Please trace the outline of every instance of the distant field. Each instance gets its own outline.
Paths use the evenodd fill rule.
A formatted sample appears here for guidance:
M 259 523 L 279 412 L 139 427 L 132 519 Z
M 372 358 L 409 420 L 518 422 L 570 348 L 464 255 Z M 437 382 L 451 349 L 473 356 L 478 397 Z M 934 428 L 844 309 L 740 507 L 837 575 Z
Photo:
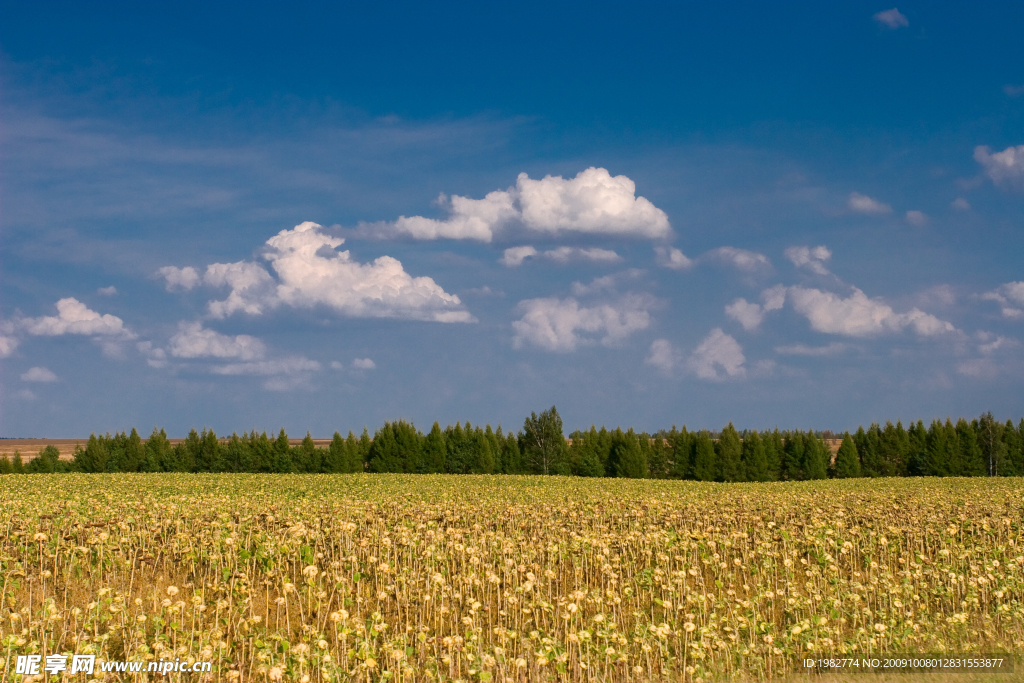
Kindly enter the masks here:
M 5 602 L 0 620 L 0 658 L 33 653 L 91 653 L 108 660 L 212 659 L 214 680 L 313 681 L 679 681 L 808 677 L 794 672 L 796 659 L 821 653 L 1019 653 L 1024 642 L 1024 492 L 1016 479 L 900 479 L 754 484 L 511 476 L 72 474 L 0 476 L 0 573 Z M 1015 676 L 903 675 L 870 677 L 870 681 L 965 681 L 1021 679 Z M 860 676 L 814 680 L 869 680 Z
M 61 460 L 72 460 L 77 446 L 85 447 L 88 441 L 88 437 L 83 438 L 61 439 L 0 439 L 0 458 L 6 456 L 10 458 L 16 453 L 20 453 L 25 460 L 36 457 L 40 451 L 50 445 L 54 446 L 59 450 Z M 331 439 L 313 439 L 316 447 L 326 447 L 331 443 Z M 185 441 L 185 439 L 167 439 L 172 446 Z M 301 444 L 303 439 L 289 439 L 289 443 L 293 446 Z M 220 443 L 227 443 L 229 438 L 219 438 Z

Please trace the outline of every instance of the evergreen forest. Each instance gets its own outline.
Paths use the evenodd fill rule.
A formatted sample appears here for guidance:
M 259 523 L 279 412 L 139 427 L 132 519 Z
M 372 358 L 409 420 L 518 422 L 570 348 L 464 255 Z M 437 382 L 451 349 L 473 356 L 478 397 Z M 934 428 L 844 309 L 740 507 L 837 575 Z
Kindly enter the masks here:
M 133 427 L 130 433 L 92 435 L 84 447 L 77 447 L 72 460 L 62 460 L 53 445 L 25 462 L 20 455 L 0 458 L 0 474 L 74 472 L 373 473 L 526 474 L 673 479 L 726 482 L 800 480 L 832 478 L 925 476 L 1024 476 L 1024 421 L 999 423 L 989 412 L 969 422 L 965 419 L 912 423 L 905 428 L 901 422 L 861 427 L 854 434 L 792 430 L 737 431 L 731 423 L 718 432 L 674 428 L 653 433 L 592 428 L 565 435 L 555 406 L 539 414 L 532 413 L 519 432 L 457 423 L 442 429 L 436 421 L 426 434 L 404 420 L 386 423 L 371 436 L 365 427 L 361 435 L 335 433 L 329 444 L 318 446 L 308 433 L 299 445 L 292 445 L 283 428 L 276 437 L 254 431 L 221 439 L 211 429 L 192 430 L 186 438 L 172 445 L 163 429 L 156 429 L 144 440 Z

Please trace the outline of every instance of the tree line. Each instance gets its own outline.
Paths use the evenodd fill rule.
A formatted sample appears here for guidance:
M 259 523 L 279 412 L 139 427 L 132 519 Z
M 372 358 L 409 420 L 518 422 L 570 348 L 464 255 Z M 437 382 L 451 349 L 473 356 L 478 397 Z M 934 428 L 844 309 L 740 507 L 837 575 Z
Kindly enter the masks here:
M 731 423 L 719 432 L 675 428 L 652 433 L 591 428 L 587 431 L 573 431 L 566 440 L 556 407 L 530 414 L 519 432 L 457 423 L 442 429 L 436 421 L 426 435 L 404 419 L 386 423 L 371 437 L 365 427 L 361 435 L 335 433 L 329 445 L 319 448 L 308 433 L 299 445 L 292 446 L 283 428 L 275 439 L 255 430 L 221 441 L 212 429 L 192 430 L 186 439 L 172 446 L 163 429 L 157 429 L 144 441 L 133 427 L 130 433 L 91 435 L 85 447 L 78 446 L 71 461 L 60 460 L 57 448 L 48 446 L 26 464 L 19 455 L 0 458 L 0 473 L 107 472 L 347 473 L 366 472 L 477 474 L 549 474 L 578 476 L 677 479 L 729 482 L 896 476 L 1024 476 L 1024 421 L 999 423 L 989 412 L 974 420 L 915 422 L 905 428 L 901 422 L 859 428 L 854 434 L 844 433 L 834 457 L 825 438 L 832 432 L 736 430 Z

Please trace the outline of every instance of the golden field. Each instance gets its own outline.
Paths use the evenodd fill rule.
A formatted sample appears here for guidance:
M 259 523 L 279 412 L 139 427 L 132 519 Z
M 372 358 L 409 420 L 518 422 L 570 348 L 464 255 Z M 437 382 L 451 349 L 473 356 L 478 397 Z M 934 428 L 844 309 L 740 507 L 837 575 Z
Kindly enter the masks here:
M 842 653 L 1019 653 L 1024 642 L 1024 487 L 1019 479 L 898 479 L 739 484 L 539 477 L 408 475 L 295 475 L 81 474 L 0 476 L 0 661 L 1 680 L 18 680 L 12 661 L 22 654 L 96 654 L 100 660 L 213 660 L 213 672 L 179 680 L 269 681 L 664 681 L 779 678 L 792 674 L 798 657 Z

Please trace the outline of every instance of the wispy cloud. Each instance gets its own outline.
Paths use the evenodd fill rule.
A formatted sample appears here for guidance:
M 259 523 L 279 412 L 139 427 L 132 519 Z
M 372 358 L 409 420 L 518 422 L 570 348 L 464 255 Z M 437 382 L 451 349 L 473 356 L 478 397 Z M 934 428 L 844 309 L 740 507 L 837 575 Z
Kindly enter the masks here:
M 892 206 L 874 199 L 868 196 L 852 191 L 848 198 L 847 205 L 850 210 L 869 215 L 884 215 L 892 212 Z
M 23 381 L 45 383 L 56 382 L 58 378 L 52 371 L 44 367 L 33 367 L 20 375 L 20 377 Z
M 874 21 L 884 27 L 893 30 L 909 26 L 909 20 L 896 8 L 891 9 L 879 12 L 873 15 Z
M 574 261 L 587 261 L 599 263 L 616 263 L 621 261 L 622 257 L 612 250 L 597 248 L 584 248 L 564 246 L 541 252 L 532 246 L 527 245 L 505 249 L 499 262 L 508 267 L 517 267 L 529 258 L 541 258 L 561 264 L 565 264 Z

